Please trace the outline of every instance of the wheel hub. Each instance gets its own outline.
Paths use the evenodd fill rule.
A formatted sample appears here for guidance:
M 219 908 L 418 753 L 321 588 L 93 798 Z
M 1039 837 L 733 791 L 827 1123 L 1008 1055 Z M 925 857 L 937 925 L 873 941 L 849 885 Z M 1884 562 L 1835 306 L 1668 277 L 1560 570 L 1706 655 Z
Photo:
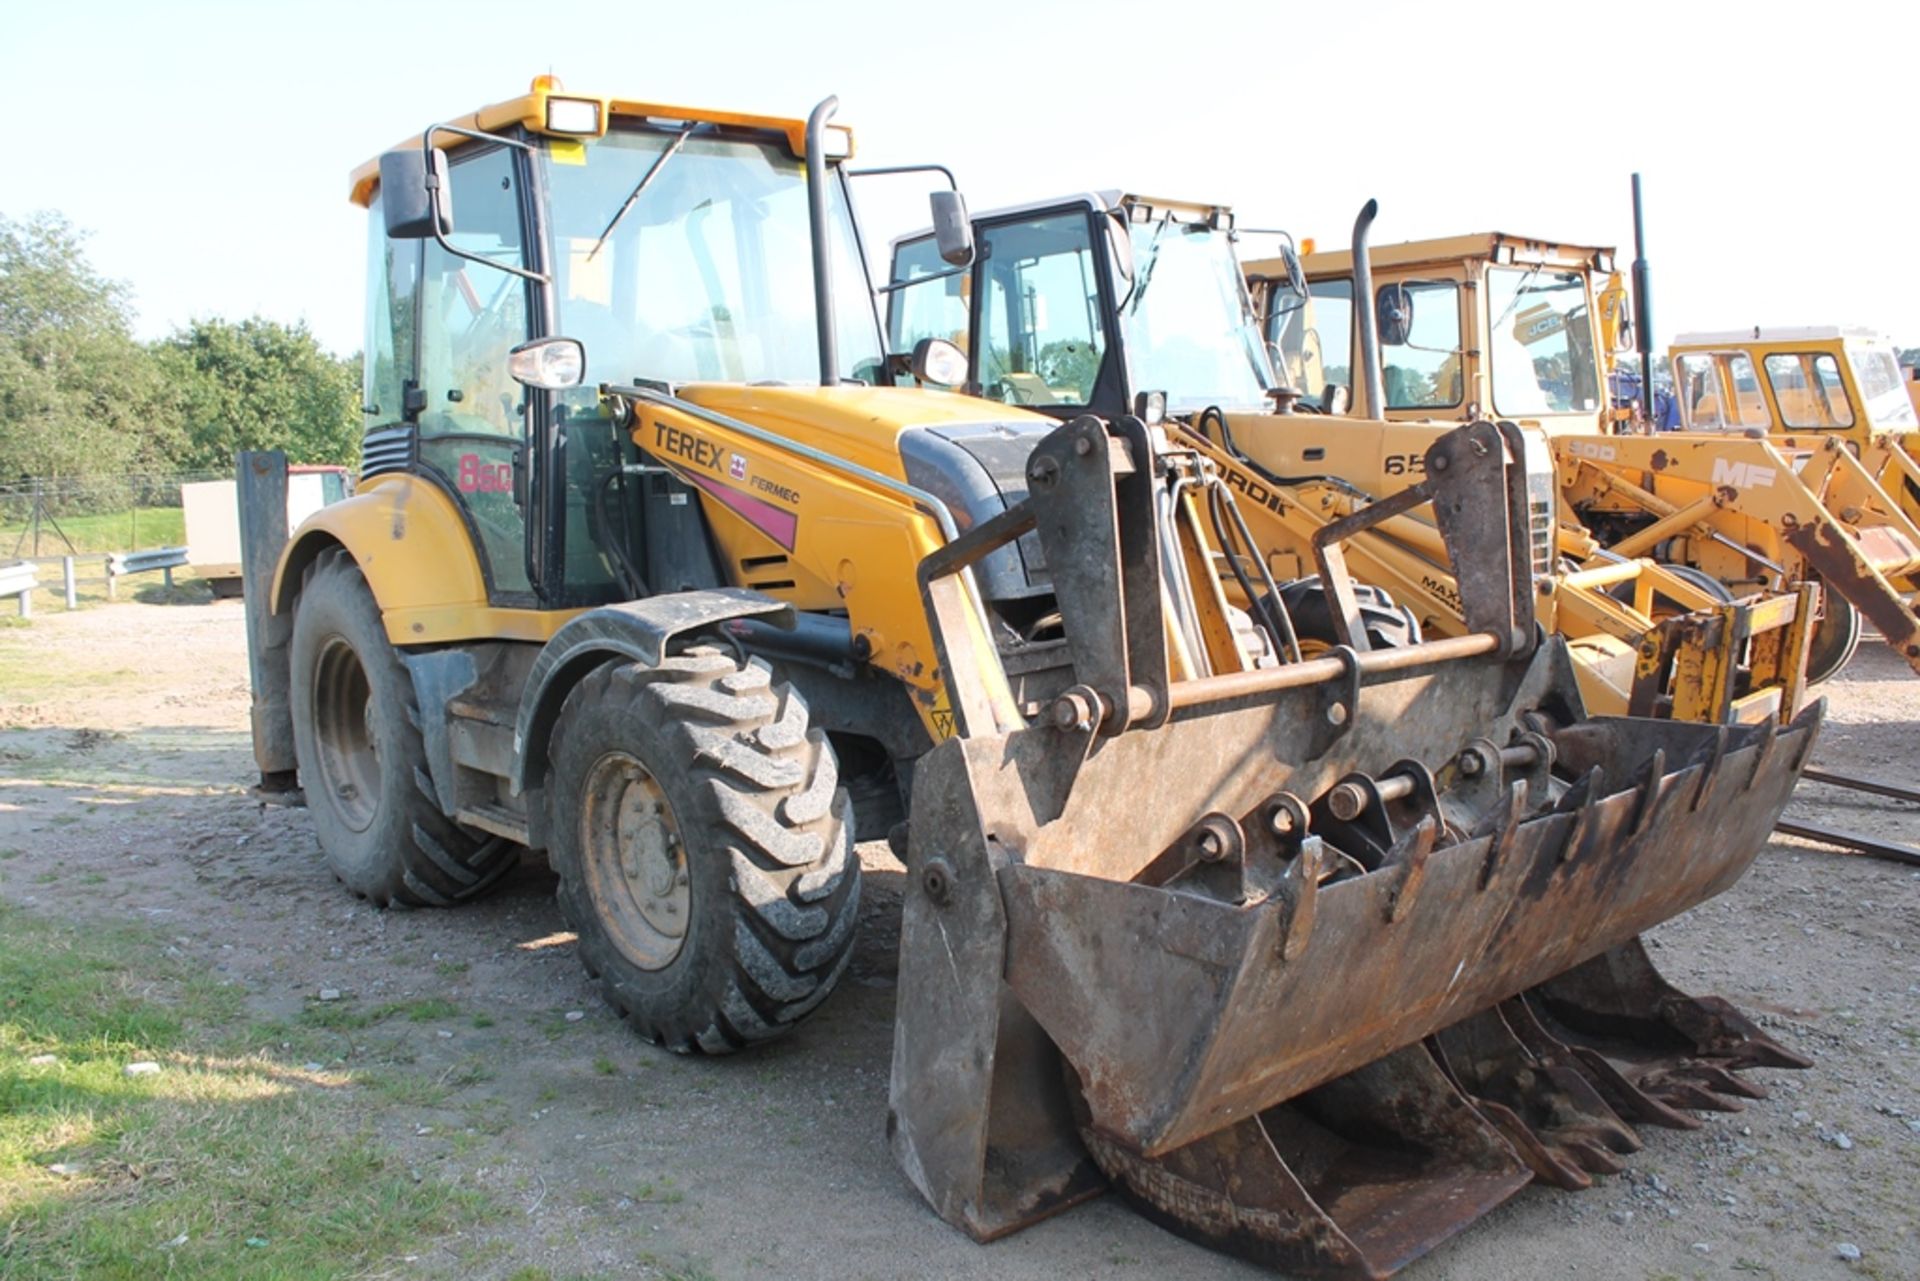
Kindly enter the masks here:
M 586 781 L 582 819 L 582 846 L 587 886 L 612 939 L 637 965 L 658 970 L 672 961 L 683 948 L 691 910 L 691 894 L 684 846 L 673 811 L 656 779 L 633 757 L 617 752 L 597 762 Z

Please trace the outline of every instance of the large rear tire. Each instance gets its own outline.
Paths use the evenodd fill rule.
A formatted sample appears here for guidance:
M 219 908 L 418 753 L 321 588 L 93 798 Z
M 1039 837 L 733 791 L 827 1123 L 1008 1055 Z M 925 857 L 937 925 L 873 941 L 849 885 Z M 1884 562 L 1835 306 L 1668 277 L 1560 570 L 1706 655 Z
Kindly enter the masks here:
M 612 1005 L 650 1039 L 678 1052 L 728 1053 L 786 1032 L 827 998 L 851 955 L 860 894 L 860 864 L 853 854 L 850 810 L 825 733 L 809 729 L 804 700 L 757 659 L 742 667 L 726 652 L 700 647 L 658 665 L 608 664 L 589 675 L 568 695 L 552 736 L 550 851 L 563 911 L 577 934 L 581 959 Z
M 355 562 L 341 549 L 323 551 L 306 572 L 295 610 L 291 644 L 291 706 L 297 763 L 316 831 L 330 868 L 348 889 L 380 906 L 447 906 L 487 891 L 517 863 L 518 847 L 499 838 L 470 832 L 440 812 L 427 768 L 418 703 L 410 676 L 386 637 L 378 605 Z

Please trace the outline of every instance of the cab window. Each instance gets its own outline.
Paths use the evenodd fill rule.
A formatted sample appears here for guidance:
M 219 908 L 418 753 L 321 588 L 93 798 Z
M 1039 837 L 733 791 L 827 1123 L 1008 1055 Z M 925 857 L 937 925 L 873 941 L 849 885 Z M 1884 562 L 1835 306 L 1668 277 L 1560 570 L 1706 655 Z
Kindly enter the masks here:
M 1487 303 L 1492 320 L 1489 336 L 1493 402 L 1497 413 L 1515 417 L 1564 413 L 1589 413 L 1600 409 L 1600 392 L 1594 346 L 1594 331 L 1586 278 L 1579 272 L 1527 268 L 1495 267 L 1487 271 Z
M 1751 359 L 1744 353 L 1700 353 L 1683 354 L 1677 361 L 1677 379 L 1690 430 L 1736 430 L 1748 427 L 1768 428 L 1770 419 Z
M 362 402 L 365 428 L 369 431 L 401 423 L 404 412 L 404 388 L 414 377 L 415 308 L 421 253 L 419 242 L 389 239 L 385 233 L 380 199 L 377 194 L 369 205 L 368 300 L 364 346 Z
M 964 352 L 969 349 L 969 322 L 968 307 L 972 272 L 960 271 L 926 283 L 909 283 L 889 294 L 889 352 L 910 353 L 919 341 L 935 337 L 952 342 Z M 901 245 L 895 255 L 893 271 L 894 282 L 915 282 L 953 269 L 939 257 L 937 242 L 930 238 Z
M 1847 352 L 1869 421 L 1879 426 L 1910 427 L 1916 426 L 1916 416 L 1903 374 L 1892 352 L 1888 350 L 1848 346 Z
M 1706 354 L 1689 354 L 1678 357 L 1676 372 L 1677 385 L 1686 411 L 1688 426 L 1694 430 L 1722 430 L 1730 426 L 1723 413 L 1723 399 L 1719 383 L 1718 368 L 1713 356 Z
M 1430 409 L 1456 406 L 1462 402 L 1461 331 L 1458 288 L 1453 282 L 1410 282 L 1381 287 L 1377 295 L 1384 297 L 1392 289 L 1405 289 L 1412 303 L 1412 323 L 1404 343 L 1391 345 L 1381 344 L 1386 404 L 1389 409 Z
M 1335 386 L 1351 388 L 1352 374 L 1351 350 L 1353 325 L 1352 286 L 1349 278 L 1312 281 L 1308 303 L 1272 315 L 1269 338 L 1279 349 L 1289 377 L 1298 377 L 1305 393 L 1327 406 L 1326 392 Z M 1315 386 L 1313 374 L 1316 367 L 1323 372 L 1322 385 Z
M 983 394 L 1006 403 L 1028 405 L 1083 405 L 1090 402 L 1104 351 L 1098 284 L 1087 214 L 1075 211 L 988 228 L 980 237 L 984 300 L 979 373 Z
M 1764 357 L 1763 366 L 1784 426 L 1791 428 L 1833 428 L 1851 426 L 1854 417 L 1837 361 L 1829 353 L 1774 353 Z

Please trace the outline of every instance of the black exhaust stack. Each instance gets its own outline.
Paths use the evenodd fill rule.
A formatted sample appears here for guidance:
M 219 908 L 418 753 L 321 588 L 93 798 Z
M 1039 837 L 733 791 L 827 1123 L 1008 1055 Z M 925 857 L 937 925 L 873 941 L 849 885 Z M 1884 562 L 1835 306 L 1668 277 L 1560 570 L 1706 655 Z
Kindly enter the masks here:
M 1384 411 L 1384 380 L 1380 360 L 1376 310 L 1368 247 L 1369 232 L 1377 213 L 1377 200 L 1369 199 L 1360 211 L 1353 228 L 1351 253 L 1354 278 L 1354 301 L 1358 332 L 1358 356 L 1365 396 L 1361 412 L 1368 418 L 1380 418 Z
M 1649 269 L 1645 251 L 1641 186 L 1641 175 L 1635 172 L 1632 176 L 1632 207 L 1636 256 L 1632 268 L 1632 275 L 1635 312 L 1634 321 L 1637 346 L 1641 368 L 1641 401 L 1643 412 L 1650 421 L 1654 417 L 1653 350 Z

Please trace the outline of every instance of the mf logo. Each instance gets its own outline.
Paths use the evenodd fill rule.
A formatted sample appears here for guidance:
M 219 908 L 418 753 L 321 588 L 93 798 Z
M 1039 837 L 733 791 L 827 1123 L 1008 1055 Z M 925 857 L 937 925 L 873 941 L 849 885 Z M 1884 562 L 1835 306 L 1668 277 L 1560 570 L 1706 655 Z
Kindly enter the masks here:
M 1768 487 L 1775 483 L 1776 468 L 1729 460 L 1722 458 L 1715 458 L 1712 469 L 1712 483 L 1716 486 L 1726 485 L 1738 489 Z

